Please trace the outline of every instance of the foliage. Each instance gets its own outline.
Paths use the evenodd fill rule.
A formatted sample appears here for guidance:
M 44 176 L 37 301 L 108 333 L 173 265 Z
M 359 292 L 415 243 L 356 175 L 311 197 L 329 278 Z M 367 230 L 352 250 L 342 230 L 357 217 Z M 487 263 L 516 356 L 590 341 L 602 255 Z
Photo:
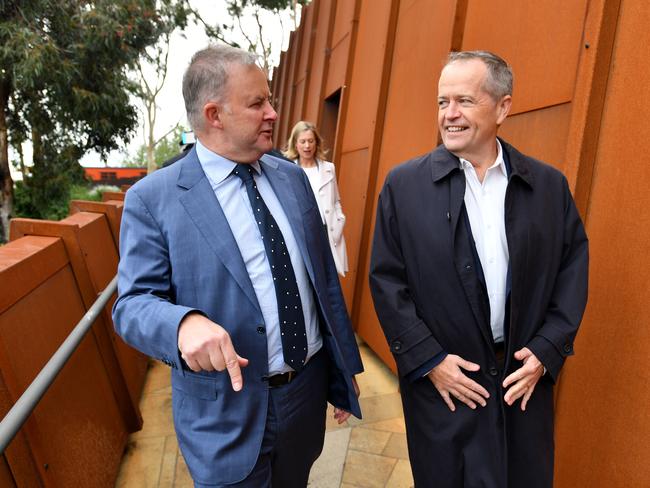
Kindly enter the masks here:
M 76 183 L 69 186 L 67 192 L 57 192 L 44 206 L 42 201 L 36 203 L 34 200 L 36 194 L 28 189 L 24 181 L 17 181 L 15 188 L 15 212 L 17 217 L 24 217 L 39 218 L 49 220 L 59 220 L 66 217 L 69 211 L 69 204 L 70 200 L 82 200 L 101 201 L 102 197 L 102 191 L 119 191 L 118 187 L 107 187 L 103 189 L 99 187 L 92 187 L 88 182 Z
M 223 23 L 215 25 L 204 25 L 208 36 L 236 47 L 246 49 L 259 55 L 261 68 L 269 75 L 271 68 L 271 59 L 274 51 L 278 51 L 282 46 L 272 46 L 268 40 L 268 31 L 279 27 L 284 36 L 285 27 L 282 20 L 282 13 L 288 10 L 293 21 L 292 29 L 297 27 L 297 15 L 301 8 L 308 4 L 311 0 L 227 0 L 227 9 L 234 23 Z M 247 46 L 243 46 L 233 40 L 229 34 L 237 30 L 246 40 Z M 261 15 L 263 11 L 272 13 L 278 24 L 271 25 L 267 22 L 263 22 Z M 254 20 L 255 24 L 252 28 L 243 21 L 246 17 Z
M 159 37 L 177 25 L 185 26 L 189 11 L 185 0 L 0 0 L 0 184 L 10 181 L 6 140 L 15 147 L 22 141 L 31 140 L 34 148 L 34 165 L 32 177 L 19 189 L 34 193 L 27 199 L 21 198 L 21 206 L 26 200 L 33 216 L 49 214 L 48 198 L 59 199 L 69 191 L 69 185 L 78 169 L 78 159 L 91 148 L 104 155 L 129 140 L 137 123 L 137 113 L 129 98 L 134 86 L 127 76 L 146 47 L 156 43 Z M 4 208 L 11 195 L 3 191 L 0 195 L 0 207 Z M 33 206 L 47 205 L 41 209 Z
M 102 186 L 92 186 L 87 183 L 82 185 L 76 184 L 71 186 L 69 198 L 71 200 L 78 200 L 101 201 L 103 191 L 107 191 L 120 192 L 119 188 L 115 186 L 110 186 L 106 185 Z
M 161 139 L 159 143 L 155 146 L 154 153 L 154 158 L 157 168 L 161 167 L 163 162 L 177 155 L 181 152 L 179 144 L 181 140 L 182 134 L 186 129 L 181 126 L 176 126 L 174 132 Z M 142 167 L 147 166 L 147 145 L 143 144 L 136 149 L 135 154 L 128 156 L 128 162 L 123 165 L 127 167 Z
M 137 66 L 138 77 L 136 94 L 144 104 L 146 118 L 143 130 L 145 134 L 145 146 L 146 164 L 148 173 L 153 172 L 157 168 L 156 161 L 155 149 L 168 134 L 165 134 L 162 138 L 156 139 L 154 133 L 158 110 L 157 99 L 164 85 L 166 79 L 170 44 L 170 32 L 164 35 L 163 41 L 149 50 L 145 50 L 140 59 Z M 156 76 L 154 80 L 147 77 L 144 72 L 143 64 L 146 64 L 154 68 Z

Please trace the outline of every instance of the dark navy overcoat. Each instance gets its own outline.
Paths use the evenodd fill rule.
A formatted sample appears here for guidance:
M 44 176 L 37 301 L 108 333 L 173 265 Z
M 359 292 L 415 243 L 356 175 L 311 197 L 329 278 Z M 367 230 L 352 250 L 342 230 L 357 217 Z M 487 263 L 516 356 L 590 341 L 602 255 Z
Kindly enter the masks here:
M 573 344 L 587 300 L 588 242 L 565 177 L 556 169 L 524 155 L 501 140 L 509 170 L 504 214 L 509 257 L 509 305 L 506 316 L 507 358 L 503 368 L 499 368 L 492 343 L 488 297 L 464 208 L 465 177 L 456 158 L 442 146 L 390 170 L 379 198 L 370 270 L 370 285 L 376 311 L 399 370 L 409 449 L 416 486 L 501 488 L 508 487 L 552 487 L 553 466 L 553 387 L 566 357 L 573 354 Z M 456 400 L 457 410 L 452 413 L 427 377 L 408 382 L 405 377 L 442 351 L 458 355 L 481 366 L 478 372 L 467 374 L 491 393 L 486 407 L 473 410 Z M 548 369 L 537 385 L 524 413 L 518 400 L 511 408 L 503 401 L 502 379 L 522 365 L 511 356 L 526 345 Z

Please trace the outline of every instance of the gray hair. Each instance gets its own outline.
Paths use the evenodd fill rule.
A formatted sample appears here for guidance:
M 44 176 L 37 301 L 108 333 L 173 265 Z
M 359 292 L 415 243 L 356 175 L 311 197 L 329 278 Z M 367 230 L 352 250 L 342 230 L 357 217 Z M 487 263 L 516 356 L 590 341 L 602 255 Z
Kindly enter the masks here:
M 513 87 L 513 74 L 512 69 L 507 62 L 497 55 L 488 51 L 477 50 L 471 51 L 451 52 L 448 57 L 445 67 L 455 62 L 472 60 L 477 59 L 483 62 L 487 68 L 487 75 L 484 83 L 483 88 L 493 99 L 497 101 L 507 95 L 512 95 Z
M 182 91 L 189 124 L 195 131 L 202 127 L 202 119 L 201 115 L 204 105 L 210 101 L 222 101 L 229 77 L 228 69 L 230 64 L 238 64 L 246 66 L 256 66 L 257 55 L 226 45 L 213 45 L 195 53 L 183 77 Z

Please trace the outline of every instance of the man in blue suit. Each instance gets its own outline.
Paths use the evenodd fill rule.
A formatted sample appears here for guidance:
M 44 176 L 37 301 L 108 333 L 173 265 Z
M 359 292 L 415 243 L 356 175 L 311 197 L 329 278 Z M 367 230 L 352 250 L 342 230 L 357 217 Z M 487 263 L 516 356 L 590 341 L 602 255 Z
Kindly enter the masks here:
M 310 467 L 323 448 L 326 402 L 334 404 L 337 421 L 344 422 L 350 414 L 361 417 L 355 377 L 363 368 L 314 196 L 304 172 L 295 165 L 264 154 L 272 147 L 272 131 L 277 115 L 271 105 L 268 84 L 253 55 L 227 46 L 215 46 L 196 52 L 183 78 L 183 92 L 188 118 L 198 139 L 196 145 L 184 159 L 143 179 L 128 191 L 124 206 L 120 241 L 119 295 L 114 308 L 115 328 L 127 343 L 171 366 L 174 421 L 179 444 L 196 486 L 279 487 L 306 487 Z

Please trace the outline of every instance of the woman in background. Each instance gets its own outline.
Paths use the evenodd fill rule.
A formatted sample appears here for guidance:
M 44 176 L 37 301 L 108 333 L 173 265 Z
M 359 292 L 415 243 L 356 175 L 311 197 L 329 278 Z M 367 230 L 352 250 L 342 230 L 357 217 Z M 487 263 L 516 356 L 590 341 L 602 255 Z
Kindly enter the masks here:
M 345 216 L 342 210 L 335 172 L 335 167 L 333 163 L 324 160 L 325 154 L 321 138 L 315 126 L 311 122 L 300 121 L 293 127 L 284 153 L 286 157 L 300 165 L 306 173 L 317 201 L 323 224 L 326 229 L 332 253 L 338 273 L 343 277 L 348 270 L 348 262 L 343 230 L 345 222 Z

